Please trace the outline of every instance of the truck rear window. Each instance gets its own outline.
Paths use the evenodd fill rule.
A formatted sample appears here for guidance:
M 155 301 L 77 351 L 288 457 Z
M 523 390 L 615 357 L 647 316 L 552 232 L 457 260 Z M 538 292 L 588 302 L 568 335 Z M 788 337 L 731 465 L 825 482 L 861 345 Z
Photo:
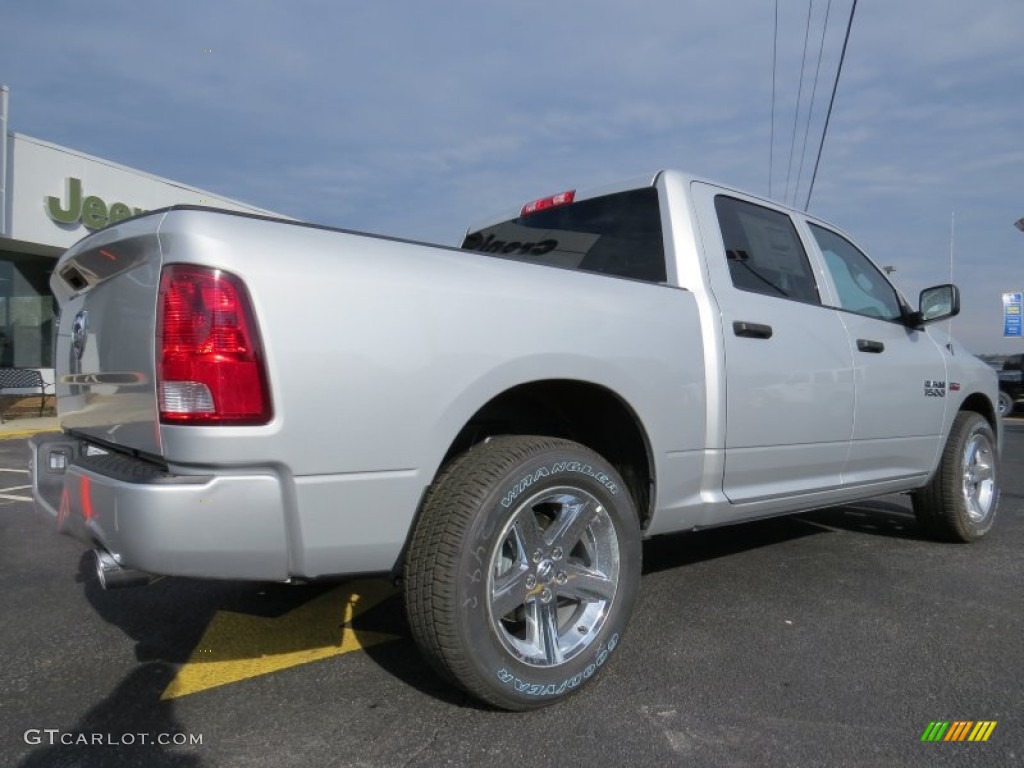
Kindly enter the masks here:
M 463 249 L 514 259 L 653 282 L 665 282 L 666 276 L 662 229 L 657 189 L 644 188 L 604 196 L 539 211 L 469 233 L 462 245 Z

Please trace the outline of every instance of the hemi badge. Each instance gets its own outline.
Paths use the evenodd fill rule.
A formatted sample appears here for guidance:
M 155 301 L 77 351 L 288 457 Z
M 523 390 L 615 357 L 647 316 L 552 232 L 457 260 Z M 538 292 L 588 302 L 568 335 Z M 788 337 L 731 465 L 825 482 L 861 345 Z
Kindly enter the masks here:
M 950 382 L 949 385 L 949 390 L 952 391 L 958 391 L 962 388 L 958 382 Z

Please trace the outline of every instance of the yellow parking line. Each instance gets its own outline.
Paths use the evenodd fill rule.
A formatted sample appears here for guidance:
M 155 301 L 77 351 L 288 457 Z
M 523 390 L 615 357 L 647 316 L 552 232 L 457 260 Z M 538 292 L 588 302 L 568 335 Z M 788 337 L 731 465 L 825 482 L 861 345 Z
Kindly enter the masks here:
M 23 438 L 43 433 L 55 432 L 59 432 L 59 429 L 51 428 L 42 428 L 44 429 L 21 430 L 0 433 L 0 440 Z
M 163 692 L 161 699 L 172 699 L 362 649 L 401 638 L 395 634 L 353 628 L 352 620 L 398 593 L 390 583 L 382 579 L 364 579 L 343 584 L 278 617 L 268 618 L 227 611 L 217 611 L 187 662 L 179 668 L 175 677 Z

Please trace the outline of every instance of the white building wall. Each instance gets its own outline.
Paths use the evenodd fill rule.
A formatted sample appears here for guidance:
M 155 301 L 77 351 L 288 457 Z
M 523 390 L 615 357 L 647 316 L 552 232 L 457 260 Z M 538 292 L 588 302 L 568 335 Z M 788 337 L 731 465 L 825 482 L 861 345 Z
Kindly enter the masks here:
M 69 210 L 68 179 L 79 179 L 82 199 L 94 198 L 89 207 L 95 225 L 99 213 L 119 203 L 131 210 L 150 210 L 177 204 L 193 204 L 274 216 L 279 214 L 216 195 L 210 192 L 155 176 L 64 147 L 12 132 L 8 137 L 9 164 L 7 189 L 9 217 L 7 237 L 19 241 L 67 248 L 91 232 L 81 219 L 71 223 L 59 223 L 48 211 L 50 197 L 59 210 Z

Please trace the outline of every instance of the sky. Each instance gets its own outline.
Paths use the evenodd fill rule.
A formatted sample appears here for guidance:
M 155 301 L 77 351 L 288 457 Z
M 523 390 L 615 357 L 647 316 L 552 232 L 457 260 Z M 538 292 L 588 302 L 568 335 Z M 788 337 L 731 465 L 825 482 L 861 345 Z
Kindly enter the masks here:
M 803 209 L 852 0 L 778 0 L 777 44 L 774 0 L 516 0 L 375 0 L 216 0 L 155 3 L 115 0 L 19 2 L 0 0 L 0 81 L 10 87 L 10 129 L 294 217 L 332 226 L 457 245 L 469 224 L 547 194 L 610 182 L 664 168 L 679 169 Z M 949 280 L 951 256 L 964 307 L 953 332 L 975 353 L 1024 352 L 1024 340 L 1003 338 L 1001 293 L 1024 290 L 1024 234 L 1012 226 L 1024 213 L 1024 3 L 1019 0 L 859 0 L 809 211 L 845 230 L 878 264 L 895 267 L 894 281 L 913 302 L 921 288 Z

